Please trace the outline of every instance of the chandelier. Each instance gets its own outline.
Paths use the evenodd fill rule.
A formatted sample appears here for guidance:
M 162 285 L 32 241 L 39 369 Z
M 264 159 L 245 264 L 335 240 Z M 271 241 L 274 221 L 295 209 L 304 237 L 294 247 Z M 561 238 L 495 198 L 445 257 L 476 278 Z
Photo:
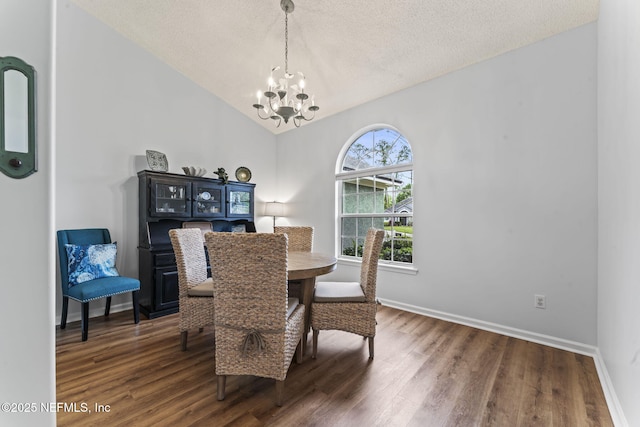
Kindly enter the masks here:
M 256 109 L 259 118 L 263 120 L 272 119 L 276 123 L 276 127 L 280 126 L 282 119 L 287 124 L 291 118 L 297 128 L 303 121 L 312 121 L 318 108 L 313 98 L 309 102 L 309 96 L 305 91 L 305 78 L 303 73 L 299 72 L 300 80 L 294 84 L 294 75 L 288 72 L 288 15 L 294 11 L 294 4 L 292 0 L 281 0 L 280 5 L 285 14 L 285 61 L 284 74 L 274 78 L 274 73 L 280 70 L 279 66 L 272 67 L 268 82 L 267 91 L 257 91 L 257 103 L 252 105 Z M 262 104 L 263 95 L 265 97 L 266 105 Z

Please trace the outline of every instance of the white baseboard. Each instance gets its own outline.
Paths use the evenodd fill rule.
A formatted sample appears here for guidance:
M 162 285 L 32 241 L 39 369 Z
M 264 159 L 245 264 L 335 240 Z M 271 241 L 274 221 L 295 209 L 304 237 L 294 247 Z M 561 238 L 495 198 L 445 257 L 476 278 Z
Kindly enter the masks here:
M 600 352 L 599 348 L 596 348 L 596 354 L 594 357 L 594 361 L 607 403 L 614 425 L 620 427 L 628 427 L 629 425 L 624 414 L 621 406 L 616 394 L 610 377 L 606 368 L 606 366 Z
M 378 301 L 383 305 L 398 309 L 463 325 L 520 339 L 592 357 L 600 380 L 610 414 L 616 427 L 629 427 L 607 371 L 606 366 L 597 347 L 573 341 L 493 323 L 425 308 L 390 300 L 378 298 Z

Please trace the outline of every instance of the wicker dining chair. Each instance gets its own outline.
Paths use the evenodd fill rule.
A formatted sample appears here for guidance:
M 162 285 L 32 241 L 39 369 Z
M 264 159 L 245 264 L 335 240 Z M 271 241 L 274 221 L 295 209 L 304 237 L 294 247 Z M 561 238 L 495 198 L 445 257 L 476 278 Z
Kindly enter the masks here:
M 360 282 L 317 282 L 311 309 L 311 327 L 313 331 L 313 347 L 312 358 L 316 358 L 319 330 L 340 330 L 360 335 L 368 339 L 370 360 L 374 358 L 374 339 L 376 331 L 376 289 L 378 260 L 384 237 L 384 230 L 377 230 L 371 227 L 367 233 L 363 250 L 360 277 Z
M 169 234 L 174 251 L 178 271 L 179 327 L 181 335 L 181 347 L 184 352 L 187 348 L 188 330 L 197 328 L 201 331 L 206 326 L 214 325 L 213 281 L 207 277 L 207 266 L 203 235 L 201 230 L 197 228 L 170 229 Z
M 295 298 L 287 298 L 287 237 L 282 234 L 260 233 L 239 233 L 207 232 L 205 238 L 211 263 L 214 286 L 215 321 L 216 328 L 215 369 L 217 377 L 217 400 L 224 400 L 226 379 L 230 375 L 250 375 L 276 379 L 276 405 L 282 406 L 285 379 L 294 354 L 298 363 L 302 361 L 301 340 L 303 332 L 305 307 Z
M 274 233 L 280 233 L 287 234 L 288 238 L 288 250 L 290 251 L 311 252 L 313 247 L 314 228 L 310 226 L 274 226 Z
M 274 226 L 274 233 L 286 234 L 288 237 L 288 251 L 311 252 L 313 248 L 314 227 L 309 226 Z M 295 281 L 291 280 L 288 282 L 289 286 L 289 295 L 300 297 L 302 293 L 302 285 L 300 281 Z

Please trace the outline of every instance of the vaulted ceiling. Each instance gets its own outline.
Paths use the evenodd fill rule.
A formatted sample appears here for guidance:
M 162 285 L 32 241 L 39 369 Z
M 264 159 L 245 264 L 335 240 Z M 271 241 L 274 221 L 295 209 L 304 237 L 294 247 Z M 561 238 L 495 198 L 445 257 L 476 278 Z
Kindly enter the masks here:
M 295 10 L 289 17 L 289 72 L 301 71 L 306 75 L 307 92 L 314 94 L 316 103 L 320 108 L 316 115 L 316 121 L 355 106 L 596 20 L 598 15 L 600 0 L 295 0 Z M 260 121 L 253 106 L 257 90 L 264 89 L 271 68 L 276 65 L 284 66 L 284 14 L 277 0 L 71 0 L 76 4 L 224 101 L 276 134 L 293 128 L 292 123 L 275 128 L 271 120 Z

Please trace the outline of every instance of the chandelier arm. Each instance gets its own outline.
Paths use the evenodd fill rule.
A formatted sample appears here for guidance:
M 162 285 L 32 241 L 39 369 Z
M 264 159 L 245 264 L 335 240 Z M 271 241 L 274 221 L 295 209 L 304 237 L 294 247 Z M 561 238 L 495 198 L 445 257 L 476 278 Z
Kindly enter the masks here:
M 260 113 L 261 110 L 264 110 L 264 108 L 260 108 L 256 107 L 258 117 L 263 120 L 266 120 L 270 118 L 270 117 L 267 113 L 267 116 L 263 117 Z
M 268 105 L 272 113 L 277 115 L 278 114 L 277 110 L 278 112 L 279 105 L 278 108 L 275 108 L 272 102 L 272 101 L 275 97 L 273 98 L 269 98 L 268 101 Z
M 295 117 L 299 119 L 303 119 L 306 121 L 311 121 L 314 119 L 315 115 L 315 111 L 312 111 L 312 114 L 310 118 L 307 117 L 301 112 Z

